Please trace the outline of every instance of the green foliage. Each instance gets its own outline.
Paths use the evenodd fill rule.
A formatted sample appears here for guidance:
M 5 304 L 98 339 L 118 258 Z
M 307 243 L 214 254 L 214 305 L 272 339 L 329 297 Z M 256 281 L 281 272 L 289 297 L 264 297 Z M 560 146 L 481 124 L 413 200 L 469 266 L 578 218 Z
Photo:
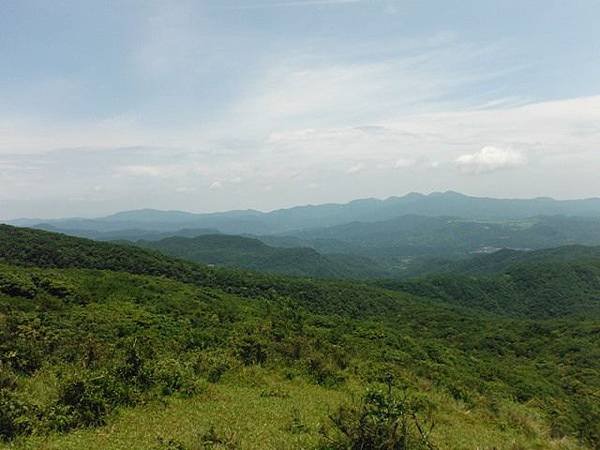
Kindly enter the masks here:
M 446 303 L 484 310 L 500 315 L 541 319 L 574 316 L 600 318 L 600 302 L 597 301 L 600 290 L 600 256 L 596 259 L 557 260 L 544 251 L 548 258 L 543 258 L 539 254 L 531 255 L 531 259 L 509 265 L 497 274 L 474 276 L 470 275 L 452 274 L 432 275 L 424 278 L 401 281 L 384 281 L 376 283 L 382 286 L 416 295 L 439 299 Z
M 204 432 L 200 437 L 200 443 L 205 449 L 218 448 L 232 450 L 239 448 L 239 445 L 236 436 L 230 433 L 225 433 L 217 431 L 214 425 L 211 425 L 209 429 Z
M 387 392 L 377 389 L 369 389 L 361 400 L 360 405 L 342 405 L 330 418 L 333 428 L 325 432 L 323 449 L 347 449 L 358 450 L 362 449 L 385 450 L 434 449 L 429 437 L 433 427 L 433 422 L 418 417 L 419 409 L 414 400 L 405 394 L 401 397 L 394 394 L 390 385 Z
M 110 384 L 104 376 L 93 377 L 89 376 L 77 376 L 67 380 L 61 385 L 58 395 L 58 406 L 62 414 L 58 414 L 53 418 L 56 422 L 57 428 L 63 431 L 72 428 L 101 425 L 105 423 L 105 418 L 110 409 L 110 403 L 109 398 L 113 397 Z
M 420 297 L 357 282 L 304 280 L 230 270 L 212 269 L 139 250 L 26 230 L 16 232 L 15 242 L 0 244 L 2 258 L 20 266 L 0 264 L 0 279 L 18 280 L 20 286 L 34 285 L 29 298 L 14 291 L 0 292 L 0 372 L 2 439 L 10 439 L 100 425 L 112 420 L 115 410 L 161 399 L 193 401 L 192 397 L 227 383 L 231 386 L 251 384 L 257 388 L 252 401 L 285 402 L 289 398 L 261 381 L 257 371 L 282 380 L 293 379 L 333 394 L 380 381 L 388 371 L 422 397 L 452 402 L 471 412 L 472 422 L 534 440 L 543 434 L 504 411 L 532 410 L 556 438 L 576 439 L 590 449 L 599 444 L 600 366 L 600 325 L 597 316 L 554 318 L 556 314 L 543 315 L 546 298 L 557 308 L 573 309 L 569 286 L 582 287 L 577 297 L 588 303 L 596 291 L 595 266 L 586 262 L 544 270 L 542 266 L 510 274 L 509 286 L 534 298 L 526 308 L 533 318 L 474 309 L 472 301 L 494 292 L 494 281 L 469 284 L 469 278 L 418 284 Z M 329 434 L 331 445 L 399 445 L 407 435 L 417 445 L 430 428 L 414 420 L 427 412 L 414 399 L 374 390 L 357 405 L 338 411 Z M 302 425 L 314 418 L 303 415 L 289 420 L 289 411 L 282 427 L 297 437 L 305 433 Z M 220 429 L 208 442 L 228 446 L 226 433 Z M 539 437 L 540 449 L 548 442 Z M 72 263 L 86 268 L 69 268 Z
M 28 434 L 31 430 L 33 421 L 37 412 L 33 406 L 20 399 L 12 390 L 4 388 L 0 388 L 0 439 L 12 439 L 19 435 Z
M 35 285 L 27 274 L 18 274 L 9 271 L 5 271 L 0 274 L 0 293 L 10 296 L 29 298 L 33 298 L 36 294 L 37 289 Z
M 251 335 L 246 335 L 241 337 L 235 345 L 236 351 L 239 357 L 244 365 L 264 364 L 267 360 L 267 353 L 265 347 L 265 343 L 258 337 Z
M 255 238 L 218 234 L 210 234 L 191 238 L 179 237 L 171 237 L 156 241 L 137 241 L 135 245 L 159 251 L 166 255 L 196 262 L 228 267 L 236 267 L 264 272 L 284 274 L 294 276 L 302 276 L 324 278 L 364 278 L 383 277 L 390 274 L 372 260 L 368 258 L 342 254 L 328 255 L 323 255 L 311 248 L 305 247 L 294 247 L 286 248 L 272 247 Z

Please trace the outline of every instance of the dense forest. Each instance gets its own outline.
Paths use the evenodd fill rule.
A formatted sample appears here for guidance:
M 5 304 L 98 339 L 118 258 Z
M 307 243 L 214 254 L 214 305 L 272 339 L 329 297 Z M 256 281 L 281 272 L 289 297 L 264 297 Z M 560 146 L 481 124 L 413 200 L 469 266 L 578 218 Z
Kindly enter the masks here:
M 4 445 L 15 448 L 123 448 L 179 449 L 210 448 L 565 448 L 598 448 L 600 441 L 600 316 L 598 307 L 600 262 L 593 251 L 567 249 L 518 259 L 480 275 L 448 274 L 405 281 L 371 282 L 308 279 L 201 265 L 133 246 L 99 242 L 36 230 L 0 226 L 0 432 Z
M 167 255 L 201 263 L 220 266 L 243 268 L 263 272 L 277 273 L 289 275 L 324 278 L 347 278 L 352 279 L 383 278 L 391 276 L 391 272 L 371 259 L 363 256 L 339 253 L 323 255 L 310 247 L 276 247 L 267 245 L 259 239 L 241 236 L 218 234 L 210 234 L 190 238 L 175 236 L 155 241 L 138 240 L 135 245 L 156 250 Z

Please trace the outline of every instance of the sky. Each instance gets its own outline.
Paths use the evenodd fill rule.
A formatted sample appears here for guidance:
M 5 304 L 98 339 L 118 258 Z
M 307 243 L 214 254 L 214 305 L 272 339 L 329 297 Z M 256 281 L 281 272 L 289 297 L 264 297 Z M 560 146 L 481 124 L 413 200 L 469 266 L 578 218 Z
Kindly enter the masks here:
M 600 4 L 597 0 L 494 0 L 177 0 L 74 0 L 0 0 L 0 218 L 96 216 L 138 208 L 175 209 L 202 212 L 252 208 L 266 210 L 296 205 L 451 190 L 479 196 L 580 198 L 600 196 Z

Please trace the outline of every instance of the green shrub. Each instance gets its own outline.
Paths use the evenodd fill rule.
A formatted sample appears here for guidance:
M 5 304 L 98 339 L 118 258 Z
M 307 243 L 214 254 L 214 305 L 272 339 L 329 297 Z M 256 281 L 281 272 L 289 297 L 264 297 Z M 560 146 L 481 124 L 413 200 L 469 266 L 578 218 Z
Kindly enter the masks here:
M 30 375 L 39 369 L 44 361 L 47 357 L 47 348 L 55 343 L 57 338 L 56 334 L 48 333 L 47 328 L 42 325 L 42 321 L 39 318 L 29 314 L 18 313 L 9 315 L 4 325 L 0 330 L 0 359 L 6 364 L 16 371 Z
M 152 371 L 152 378 L 154 383 L 159 386 L 163 395 L 171 395 L 177 392 L 186 396 L 190 396 L 198 393 L 205 389 L 195 377 L 193 371 L 188 367 L 184 365 L 178 360 L 172 358 L 157 361 L 153 366 Z
M 11 391 L 16 389 L 18 382 L 18 378 L 11 369 L 11 368 L 5 365 L 0 362 L 0 389 L 5 389 Z
M 218 432 L 212 424 L 207 431 L 201 434 L 200 439 L 200 443 L 204 448 L 208 449 L 213 448 L 219 448 L 231 450 L 239 449 L 239 443 L 237 438 L 234 433 L 226 432 Z
M 243 336 L 236 345 L 236 351 L 238 356 L 244 365 L 264 364 L 266 362 L 267 358 L 266 346 L 260 339 L 251 335 Z
M 0 274 L 0 293 L 11 296 L 28 298 L 30 299 L 34 298 L 37 292 L 36 286 L 32 281 L 30 277 L 24 274 L 20 274 L 2 271 Z
M 224 374 L 234 366 L 234 362 L 224 351 L 207 351 L 198 353 L 194 366 L 196 373 L 206 378 L 209 382 L 214 383 L 218 382 Z
M 323 432 L 324 436 L 321 448 L 335 450 L 360 450 L 364 449 L 383 450 L 433 449 L 428 437 L 433 425 L 427 431 L 417 416 L 417 408 L 407 396 L 397 397 L 389 386 L 387 392 L 371 389 L 366 392 L 359 405 L 342 406 L 330 417 L 332 428 Z
M 299 434 L 306 433 L 310 431 L 308 426 L 304 422 L 300 413 L 299 409 L 294 408 L 292 411 L 292 416 L 290 421 L 286 429 L 289 433 L 294 434 Z
M 157 439 L 158 443 L 156 450 L 187 450 L 185 446 L 181 442 L 176 439 L 172 438 L 165 438 L 160 435 Z
M 117 370 L 117 374 L 120 380 L 127 384 L 136 386 L 138 389 L 145 390 L 149 389 L 153 385 L 151 370 L 147 366 L 148 355 L 151 351 L 148 347 L 148 343 L 140 344 L 136 338 L 126 344 L 125 353 L 123 362 Z
M 34 407 L 21 400 L 13 393 L 5 389 L 0 389 L 0 439 L 5 440 L 10 440 L 20 435 L 31 433 L 32 425 L 32 418 L 35 417 L 36 412 Z
M 58 399 L 52 411 L 50 419 L 54 427 L 62 431 L 74 428 L 103 425 L 108 414 L 118 405 L 131 405 L 135 403 L 136 397 L 132 389 L 116 378 L 106 373 L 97 374 L 84 372 L 70 377 L 59 386 Z
M 330 361 L 319 355 L 315 355 L 307 360 L 307 370 L 310 376 L 314 381 L 316 383 L 323 386 L 327 386 L 331 387 L 339 384 L 343 382 L 345 378 L 334 366 Z
M 65 407 L 65 414 L 69 419 L 66 423 L 66 428 L 75 428 L 85 426 L 92 426 L 103 425 L 105 422 L 105 417 L 108 413 L 110 408 L 104 393 L 101 388 L 94 379 L 86 380 L 77 379 L 68 382 L 62 386 L 60 390 L 58 404 Z
M 37 275 L 33 275 L 33 281 L 35 286 L 43 290 L 53 296 L 63 299 L 73 299 L 77 298 L 77 289 L 72 283 L 58 275 L 49 276 Z

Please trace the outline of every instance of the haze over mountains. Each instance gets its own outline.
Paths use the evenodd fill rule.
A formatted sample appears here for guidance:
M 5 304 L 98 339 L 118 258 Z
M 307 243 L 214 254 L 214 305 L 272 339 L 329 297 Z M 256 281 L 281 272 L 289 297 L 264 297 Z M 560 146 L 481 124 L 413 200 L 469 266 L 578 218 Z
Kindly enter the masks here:
M 99 240 L 128 241 L 192 261 L 294 275 L 336 278 L 372 278 L 405 277 L 437 271 L 454 261 L 504 248 L 526 250 L 541 249 L 569 245 L 600 245 L 600 199 L 558 201 L 547 198 L 516 200 L 472 197 L 452 192 L 425 195 L 412 193 L 402 197 L 391 197 L 385 200 L 363 199 L 344 204 L 311 205 L 265 212 L 251 210 L 204 214 L 197 214 L 179 211 L 141 210 L 122 212 L 106 217 L 91 219 L 76 218 L 51 220 L 23 219 L 12 221 L 14 225 L 26 226 Z
M 576 200 L 556 200 L 549 198 L 521 199 L 501 199 L 473 197 L 450 191 L 442 193 L 432 193 L 428 195 L 413 193 L 400 197 L 390 197 L 384 200 L 372 199 L 362 199 L 343 204 L 331 204 L 300 206 L 267 212 L 253 210 L 200 214 L 177 211 L 163 211 L 148 209 L 121 212 L 105 217 L 93 219 L 74 218 L 49 220 L 37 219 L 19 219 L 6 222 L 17 226 L 36 226 L 42 223 L 50 225 L 60 230 L 81 231 L 109 231 L 135 229 L 158 231 L 173 231 L 186 228 L 200 228 L 217 229 L 221 232 L 235 234 L 268 234 L 288 232 L 294 230 L 338 225 L 355 221 L 370 222 L 389 220 L 402 215 L 447 216 L 481 220 L 500 220 L 521 219 L 541 215 L 567 215 L 593 217 L 600 217 L 600 198 Z

